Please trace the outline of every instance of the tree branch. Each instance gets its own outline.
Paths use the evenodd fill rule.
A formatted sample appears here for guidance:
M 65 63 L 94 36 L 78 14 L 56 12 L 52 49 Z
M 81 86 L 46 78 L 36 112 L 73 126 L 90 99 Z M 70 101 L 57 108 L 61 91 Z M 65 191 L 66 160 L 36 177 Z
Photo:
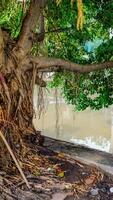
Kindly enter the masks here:
M 43 41 L 42 37 L 43 39 L 43 35 L 53 33 L 62 33 L 62 32 L 71 30 L 72 27 L 67 27 L 65 28 L 59 28 L 47 31 L 41 31 L 40 33 L 36 33 L 34 37 L 34 41 L 39 41 L 37 42 Z
M 82 74 L 87 73 L 95 71 L 104 69 L 108 69 L 113 68 L 113 61 L 110 61 L 102 63 L 87 64 L 85 65 L 78 64 L 68 61 L 62 59 L 52 58 L 40 57 L 38 58 L 31 58 L 31 62 L 34 62 L 37 66 L 37 70 L 40 71 L 46 72 L 59 71 L 65 70 L 75 72 L 82 73 L 84 73 Z M 29 65 L 28 69 L 30 67 Z
M 21 59 L 29 53 L 31 49 L 33 41 L 34 33 L 36 26 L 38 23 L 39 18 L 41 10 L 44 6 L 46 1 L 44 0 L 43 1 L 39 0 L 32 0 L 28 11 L 23 21 L 22 27 L 19 39 L 17 43 L 18 48 L 16 48 L 16 55 Z

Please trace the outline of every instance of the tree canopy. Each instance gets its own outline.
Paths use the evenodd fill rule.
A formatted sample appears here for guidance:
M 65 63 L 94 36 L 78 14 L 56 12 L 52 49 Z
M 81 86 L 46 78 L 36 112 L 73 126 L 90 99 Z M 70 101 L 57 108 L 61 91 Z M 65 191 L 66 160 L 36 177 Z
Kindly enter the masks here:
M 41 36 L 45 38 L 41 47 L 38 41 L 38 37 L 36 37 L 31 52 L 34 55 L 39 55 L 65 59 L 81 65 L 88 65 L 98 63 L 108 62 L 113 60 L 113 36 L 112 32 L 113 28 L 113 0 L 103 1 L 95 1 L 97 0 L 90 1 L 84 0 L 83 5 L 83 16 L 84 14 L 83 26 L 80 31 L 77 28 L 78 12 L 77 5 L 76 1 L 65 0 L 59 1 L 52 0 L 48 0 L 46 8 L 43 12 L 44 18 L 44 24 L 42 28 Z M 67 102 L 74 105 L 77 110 L 83 110 L 89 107 L 93 109 L 99 109 L 103 107 L 107 107 L 113 104 L 113 70 L 111 65 L 111 69 L 104 69 L 93 72 L 83 74 L 79 73 L 79 71 L 75 73 L 71 72 L 67 72 L 67 70 L 58 69 L 58 72 L 55 72 L 53 76 L 53 81 L 49 85 L 52 87 L 60 87 L 61 91 Z M 0 6 L 1 10 L 0 15 L 0 26 L 4 29 L 8 31 L 13 39 L 17 40 L 19 36 L 22 26 L 23 19 L 29 7 L 30 1 L 2 0 Z M 36 32 L 38 36 L 39 34 L 39 23 L 37 23 Z
M 113 39 L 112 35 L 113 23 L 112 19 L 113 1 L 84 1 L 84 16 L 85 20 L 83 28 L 80 32 L 76 28 L 77 14 L 76 2 L 73 6 L 73 8 L 71 8 L 69 3 L 63 3 L 57 7 L 53 4 L 49 3 L 49 17 L 48 24 L 50 31 L 54 27 L 59 31 L 55 34 L 54 32 L 48 35 L 49 39 L 48 44 L 48 52 L 49 56 L 53 56 L 70 60 L 76 63 L 89 64 L 103 62 L 113 60 Z M 53 76 L 53 80 L 50 87 L 60 87 L 63 95 L 68 103 L 73 104 L 77 110 L 83 110 L 89 107 L 92 109 L 100 109 L 103 107 L 107 107 L 113 104 L 113 69 L 105 69 L 103 70 L 83 75 L 84 74 L 75 74 L 68 72 L 55 73 Z

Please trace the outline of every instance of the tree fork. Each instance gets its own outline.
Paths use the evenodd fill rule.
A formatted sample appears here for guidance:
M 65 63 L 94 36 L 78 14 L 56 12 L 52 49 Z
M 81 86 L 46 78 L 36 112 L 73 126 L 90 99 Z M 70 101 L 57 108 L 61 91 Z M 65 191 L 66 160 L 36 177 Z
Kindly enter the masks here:
M 30 51 L 32 47 L 33 43 L 34 33 L 36 26 L 40 18 L 42 11 L 46 4 L 46 0 L 32 0 L 30 4 L 30 6 L 28 11 L 23 21 L 21 31 L 20 36 L 17 43 L 17 47 L 13 50 L 16 55 L 20 60 L 26 56 Z M 43 24 L 43 19 L 42 22 Z

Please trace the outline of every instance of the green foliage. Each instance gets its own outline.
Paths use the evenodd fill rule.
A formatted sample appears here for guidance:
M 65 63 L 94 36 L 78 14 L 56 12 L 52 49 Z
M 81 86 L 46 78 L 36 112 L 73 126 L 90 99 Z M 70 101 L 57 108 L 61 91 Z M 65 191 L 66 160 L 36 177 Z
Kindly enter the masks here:
M 109 70 L 105 70 L 100 72 L 91 73 L 87 75 L 84 75 L 69 73 L 66 72 L 61 74 L 62 73 L 55 73 L 53 79 L 53 80 L 50 84 L 49 82 L 49 87 L 59 87 L 62 93 L 62 94 L 66 100 L 67 103 L 74 105 L 75 109 L 78 110 L 83 110 L 89 107 L 92 109 L 100 109 L 103 107 L 108 107 L 108 106 L 113 104 L 113 71 Z
M 52 56 L 67 59 L 77 63 L 83 64 L 108 61 L 113 59 L 113 38 L 110 39 L 109 34 L 110 30 L 112 27 L 113 23 L 111 22 L 113 18 L 113 12 L 111 12 L 112 5 L 112 1 L 110 1 L 106 9 L 106 1 L 94 1 L 84 1 L 85 24 L 82 31 L 78 31 L 76 28 L 76 5 L 72 11 L 71 9 L 69 1 L 63 3 L 65 4 L 60 4 L 60 7 L 58 8 L 54 5 L 54 1 L 52 4 L 50 2 L 49 8 L 48 27 L 50 30 L 54 28 L 67 28 L 67 30 L 54 34 L 54 33 L 49 34 L 48 39 L 48 52 L 49 56 Z M 56 73 L 53 75 L 53 79 L 51 83 L 49 83 L 49 87 L 60 87 L 62 93 L 67 103 L 71 104 L 78 110 L 83 110 L 89 107 L 92 109 L 100 109 L 103 107 L 107 107 L 113 104 L 113 70 L 105 70 L 91 73 L 87 75 L 82 75 L 65 72 L 63 73 Z M 85 47 L 88 43 L 93 45 L 93 50 L 88 51 Z M 103 20 L 100 20 L 100 16 L 103 12 Z M 91 47 L 89 44 L 89 50 Z
M 1 1 L 0 12 L 0 25 L 1 27 L 6 29 L 9 30 L 10 34 L 11 34 L 12 38 L 17 38 L 19 35 L 21 29 L 22 21 L 24 13 L 23 10 L 22 3 L 18 3 L 20 2 L 16 0 L 3 0 Z

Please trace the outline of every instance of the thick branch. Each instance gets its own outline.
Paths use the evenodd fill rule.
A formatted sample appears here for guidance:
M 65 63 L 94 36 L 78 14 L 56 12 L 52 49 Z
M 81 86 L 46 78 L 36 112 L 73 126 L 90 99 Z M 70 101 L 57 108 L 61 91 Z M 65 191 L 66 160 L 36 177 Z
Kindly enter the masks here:
M 113 68 L 113 61 L 110 61 L 102 63 L 96 64 L 97 63 L 92 64 L 88 65 L 90 64 L 82 65 L 78 64 L 68 61 L 60 59 L 54 58 L 38 57 L 40 58 L 33 58 L 32 61 L 33 63 L 34 61 L 37 66 L 38 71 L 48 72 L 57 71 L 65 70 L 74 72 L 83 73 L 87 73 L 98 70 L 107 69 Z
M 42 5 L 42 1 L 40 0 L 32 0 L 28 12 L 23 21 L 23 23 L 20 36 L 17 45 L 19 47 L 18 51 L 16 48 L 16 55 L 22 59 L 22 57 L 26 56 L 30 51 L 32 46 L 34 33 L 36 26 L 38 23 L 39 18 L 40 14 L 40 12 L 42 8 L 45 5 Z

